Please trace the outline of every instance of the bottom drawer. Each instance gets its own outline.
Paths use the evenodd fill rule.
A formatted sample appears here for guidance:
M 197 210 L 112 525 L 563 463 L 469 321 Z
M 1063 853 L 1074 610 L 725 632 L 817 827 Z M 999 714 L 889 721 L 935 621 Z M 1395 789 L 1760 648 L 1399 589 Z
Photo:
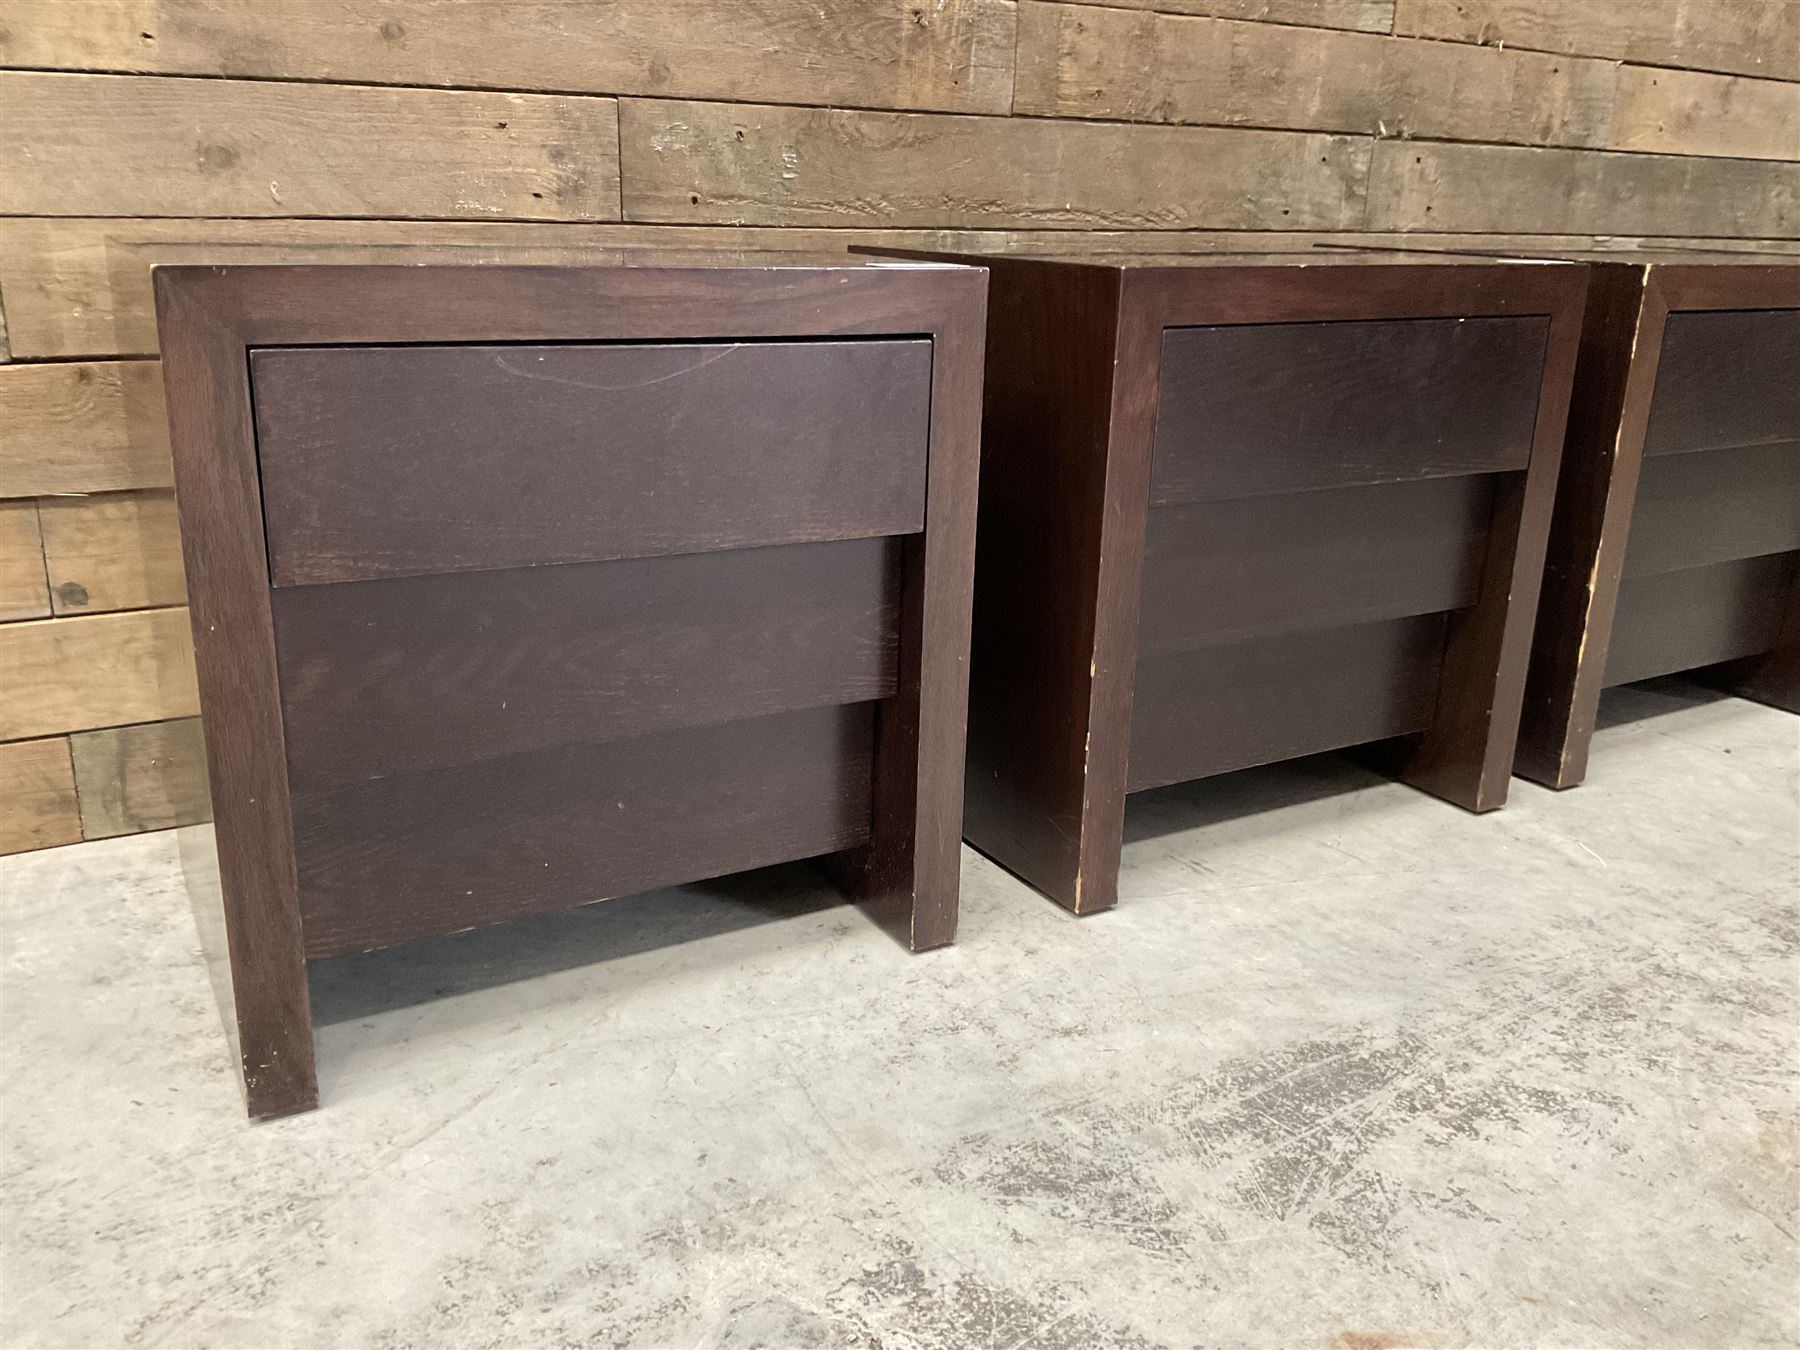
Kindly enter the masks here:
M 1147 657 L 1138 662 L 1127 791 L 1136 791 L 1260 764 L 1424 730 L 1432 720 L 1449 616 L 1437 613 L 1378 623 L 1305 631 L 1234 644 Z
M 1781 553 L 1624 579 L 1620 585 L 1603 682 L 1609 687 L 1766 652 L 1776 639 L 1788 590 L 1794 584 L 1800 553 Z
M 332 789 L 295 792 L 293 807 L 304 939 L 309 959 L 364 950 L 864 844 L 869 836 L 876 703 L 821 707 L 720 724 L 670 729 L 628 739 L 560 746 L 471 764 L 386 776 Z

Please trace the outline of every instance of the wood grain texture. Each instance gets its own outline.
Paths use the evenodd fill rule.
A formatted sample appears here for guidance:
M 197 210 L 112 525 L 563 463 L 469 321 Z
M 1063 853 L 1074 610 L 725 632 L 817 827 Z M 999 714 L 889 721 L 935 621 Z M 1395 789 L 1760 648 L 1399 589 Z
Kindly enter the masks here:
M 287 588 L 274 598 L 290 781 L 297 791 L 399 771 L 460 765 L 570 742 L 600 742 L 680 726 L 734 720 L 821 705 L 876 700 L 895 694 L 898 669 L 899 543 L 872 539 L 496 572 L 414 577 L 359 585 Z
M 1139 658 L 1303 628 L 1373 622 L 1466 607 L 1477 600 L 1495 484 L 1486 476 L 1461 477 L 1154 508 L 1149 512 L 1139 633 Z
M 1781 629 L 1787 597 L 1795 583 L 1800 554 L 1784 553 L 1625 579 L 1620 586 L 1605 668 L 1605 684 L 1611 686 L 1757 654 L 1771 649 Z
M 1561 0 L 1396 0 L 1394 33 L 1606 57 L 1618 60 L 1800 80 L 1800 11 L 1785 0 L 1734 0 L 1730 5 L 1709 0 L 1632 0 L 1631 4 L 1565 3 Z
M 34 501 L 0 501 L 0 623 L 49 616 L 50 608 L 38 506 Z
M 1800 158 L 1800 85 L 1783 81 L 1746 78 L 1660 68 L 1620 67 L 1608 148 L 1654 153 L 1754 158 L 1792 161 Z
M 44 557 L 55 614 L 64 615 L 181 605 L 186 598 L 176 511 L 172 492 L 162 491 L 48 498 L 41 501 Z
M 0 0 L 0 67 L 142 71 L 156 69 L 155 24 L 157 0 L 78 0 L 77 4 L 57 0 Z
M 102 354 L 154 354 L 157 348 L 150 279 L 154 263 L 365 263 L 390 261 L 565 264 L 604 259 L 604 250 L 651 245 L 704 248 L 838 250 L 857 245 L 1055 255 L 1126 250 L 1185 253 L 1308 250 L 1317 242 L 1397 247 L 1580 250 L 1596 247 L 1594 239 L 1577 235 L 1470 235 L 1275 231 L 939 230 L 404 221 L 119 219 L 86 217 L 61 219 L 0 218 L 0 289 L 12 327 L 15 356 L 24 359 L 63 359 Z M 1800 240 L 1713 240 L 1707 247 L 1800 253 Z M 1600 242 L 1628 257 L 1642 245 L 1669 249 L 1681 240 L 1626 237 Z
M 625 169 L 624 218 L 634 221 L 751 224 L 969 227 L 982 225 L 1154 229 L 1206 225 L 1229 228 L 1344 229 L 1361 225 L 1368 144 L 1351 138 L 1251 130 L 1103 125 L 1030 119 L 993 119 L 627 99 L 621 102 L 621 152 Z
M 1150 492 L 1155 505 L 1520 469 L 1529 462 L 1548 324 L 1541 318 L 1469 318 L 1355 322 L 1252 324 L 1167 329 L 1163 336 L 1159 402 Z M 1479 402 L 1481 417 L 1462 415 Z
M 76 843 L 83 837 L 67 737 L 57 737 L 0 744 L 0 855 Z
M 1624 564 L 1625 577 L 1701 566 L 1760 555 L 1800 549 L 1800 442 L 1752 446 L 1646 458 L 1640 473 Z
M 1602 234 L 1640 232 L 1694 236 L 1800 235 L 1800 164 L 1731 159 L 1629 154 L 1559 149 L 1384 141 L 1376 143 L 1368 187 L 1368 225 L 1379 230 L 1505 231 Z
M 932 352 L 927 340 L 685 344 L 264 349 L 251 354 L 271 573 L 277 585 L 652 555 L 776 543 L 909 533 L 923 527 Z
M 1015 111 L 1043 116 L 1109 118 L 1154 122 L 1250 126 L 1509 143 L 1609 147 L 1617 68 L 1610 62 L 1445 43 L 1396 41 L 1388 36 L 1065 4 L 1028 3 L 1021 7 Z
M 13 364 L 0 368 L 0 497 L 97 492 L 169 486 L 172 474 L 159 368 L 151 362 L 94 362 L 41 365 Z
M 566 745 L 463 767 L 399 775 L 322 792 L 295 791 L 296 845 L 308 956 L 317 958 L 458 930 L 782 861 L 851 848 L 869 839 L 874 721 L 872 704 L 806 710 L 717 725 L 676 729 L 597 745 Z
M 1163 11 L 1179 14 L 1209 16 L 1326 28 L 1340 28 L 1379 33 L 1390 31 L 1396 0 L 1075 0 L 1084 4 L 1102 4 L 1114 8 Z
M 1666 321 L 1643 452 L 1647 456 L 1732 446 L 1800 442 L 1800 309 L 1743 309 L 1669 313 Z
M 36 72 L 0 72 L 0 196 L 9 213 L 52 215 L 280 216 L 287 215 L 474 217 L 555 220 L 607 220 L 619 217 L 616 105 L 607 99 Z
M 723 9 L 713 0 L 544 0 L 496 5 L 420 0 L 264 0 L 244 6 L 200 0 L 0 0 L 0 65 L 344 82 L 655 95 L 1004 113 L 1010 96 L 1014 6 L 1011 0 L 956 0 L 923 8 L 893 0 L 827 8 L 800 0 L 753 0 Z
M 1424 731 L 1433 721 L 1446 639 L 1445 616 L 1434 614 L 1378 623 L 1305 631 L 1140 659 L 1138 666 L 1131 727 L 1130 791 L 1136 791 L 1272 761 Z
M 1073 4 L 1026 3 L 1021 7 L 1014 111 L 1032 115 L 1351 132 L 1392 137 L 1785 160 L 1800 158 L 1800 85 L 1737 76 L 1618 65 L 1611 60 L 1445 42 Z
M 204 761 L 204 743 L 198 719 L 179 720 L 77 733 L 70 740 L 84 839 L 96 839 L 189 825 L 211 817 Z
M 68 619 L 34 620 L 0 626 L 0 741 L 70 731 L 196 715 L 199 709 L 195 688 L 193 652 L 184 609 L 160 609 Z

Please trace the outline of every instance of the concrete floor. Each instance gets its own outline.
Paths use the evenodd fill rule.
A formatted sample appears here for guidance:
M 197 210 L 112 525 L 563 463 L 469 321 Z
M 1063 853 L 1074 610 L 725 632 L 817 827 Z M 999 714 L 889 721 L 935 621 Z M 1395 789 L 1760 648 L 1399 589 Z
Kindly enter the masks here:
M 1669 683 L 1613 697 L 1586 788 L 1558 796 L 1520 782 L 1506 811 L 1478 819 L 1325 758 L 1156 793 L 1133 806 L 1120 909 L 1077 922 L 969 854 L 958 947 L 911 958 L 797 867 L 322 966 L 314 979 L 325 1108 L 256 1128 L 242 1120 L 167 834 L 0 860 L 5 945 L 0 1343 L 7 1347 L 1004 1347 L 1793 1346 L 1800 1338 L 1796 1121 L 1800 1116 L 1800 721 Z

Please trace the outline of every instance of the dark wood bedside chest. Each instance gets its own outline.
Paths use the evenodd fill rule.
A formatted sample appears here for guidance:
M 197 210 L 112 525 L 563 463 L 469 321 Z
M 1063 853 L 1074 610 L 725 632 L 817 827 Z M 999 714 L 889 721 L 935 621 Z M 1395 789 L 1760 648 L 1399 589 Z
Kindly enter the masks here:
M 991 268 L 965 837 L 985 853 L 1077 914 L 1114 905 L 1127 793 L 1328 749 L 1389 739 L 1400 777 L 1474 811 L 1500 806 L 1506 793 L 1581 312 L 1581 267 L 1322 254 L 1084 258 L 965 257 Z
M 1583 781 L 1602 688 L 1684 670 L 1742 696 L 1800 713 L 1800 259 L 1747 261 L 1722 254 L 1701 259 L 1591 261 L 1593 275 L 1518 750 L 1518 772 L 1560 789 Z
M 948 943 L 955 933 L 985 274 L 978 269 L 800 257 L 621 254 L 599 266 L 163 267 L 155 283 L 212 792 L 219 888 L 197 898 L 253 1116 L 305 1110 L 318 1102 L 305 962 L 792 859 L 832 854 L 861 897 L 914 950 Z

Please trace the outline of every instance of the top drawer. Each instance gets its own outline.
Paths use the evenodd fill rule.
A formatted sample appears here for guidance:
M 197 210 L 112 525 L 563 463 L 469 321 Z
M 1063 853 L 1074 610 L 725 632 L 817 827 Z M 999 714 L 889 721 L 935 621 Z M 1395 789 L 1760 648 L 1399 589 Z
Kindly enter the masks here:
M 251 353 L 251 373 L 271 577 L 277 586 L 674 553 L 915 532 L 923 527 L 932 344 L 923 338 L 638 345 L 600 344 L 267 348 Z
M 1800 440 L 1800 310 L 1678 311 L 1667 316 L 1644 447 L 1648 455 Z
M 1191 502 L 1519 469 L 1528 465 L 1548 333 L 1546 317 L 1289 323 L 1167 329 L 1164 334 L 1151 489 L 1153 504 Z

